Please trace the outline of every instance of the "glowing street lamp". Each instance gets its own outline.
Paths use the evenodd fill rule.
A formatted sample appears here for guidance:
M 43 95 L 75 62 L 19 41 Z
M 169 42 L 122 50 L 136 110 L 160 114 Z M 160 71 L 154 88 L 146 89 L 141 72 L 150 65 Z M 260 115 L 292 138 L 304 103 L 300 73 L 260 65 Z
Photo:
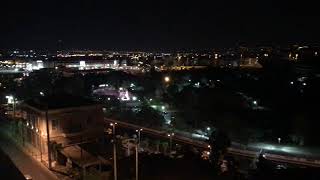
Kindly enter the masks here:
M 44 94 L 41 90 L 40 95 L 43 96 L 44 96 Z
M 279 136 L 278 141 L 279 145 L 281 142 L 281 138 Z
M 174 135 L 174 133 L 170 133 L 172 134 L 167 134 L 168 138 L 169 136 L 170 142 L 169 146 L 170 152 L 171 154 L 172 148 L 172 138 Z
M 257 105 L 257 101 L 255 99 L 253 102 L 254 105 Z
M 16 103 L 16 99 L 17 100 L 14 96 L 10 95 L 9 96 L 5 96 L 5 97 L 7 100 L 7 104 L 12 104 L 13 108 L 13 118 L 15 118 Z
M 9 104 L 13 104 L 14 102 L 14 97 L 11 95 L 7 96 L 6 97 L 8 105 Z
M 168 83 L 170 82 L 170 77 L 169 76 L 165 76 L 164 79 L 165 82 Z
M 141 135 L 141 131 L 143 131 L 142 127 L 141 129 L 137 129 L 136 131 L 138 134 L 138 144 L 140 144 L 141 138 L 140 140 Z

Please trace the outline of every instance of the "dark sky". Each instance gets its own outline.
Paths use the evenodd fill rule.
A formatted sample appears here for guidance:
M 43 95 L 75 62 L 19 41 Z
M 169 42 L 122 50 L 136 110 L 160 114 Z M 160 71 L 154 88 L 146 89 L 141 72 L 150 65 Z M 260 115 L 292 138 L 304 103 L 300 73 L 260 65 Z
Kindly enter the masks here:
M 280 43 L 309 42 L 320 42 L 320 15 L 318 5 L 314 2 L 303 0 L 299 2 L 282 0 L 213 0 L 209 1 L 195 0 L 190 1 L 186 0 L 92 0 L 44 0 L 40 1 L 24 0 L 1 0 L 0 11 L 0 48 L 56 48 L 58 40 L 63 40 L 64 48 L 133 49 L 170 49 L 222 47 L 233 46 L 237 43 Z

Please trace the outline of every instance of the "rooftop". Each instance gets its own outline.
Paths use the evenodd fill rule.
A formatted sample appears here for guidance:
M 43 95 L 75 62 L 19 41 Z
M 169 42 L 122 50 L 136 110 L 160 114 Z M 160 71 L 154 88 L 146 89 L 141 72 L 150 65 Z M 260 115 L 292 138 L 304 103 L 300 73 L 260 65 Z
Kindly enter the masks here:
M 89 99 L 79 96 L 70 95 L 65 94 L 63 95 L 58 95 L 42 96 L 31 99 L 25 101 L 25 104 L 31 106 L 40 110 L 46 110 L 46 108 L 51 109 L 59 109 L 75 107 L 87 106 L 96 104 L 97 103 Z

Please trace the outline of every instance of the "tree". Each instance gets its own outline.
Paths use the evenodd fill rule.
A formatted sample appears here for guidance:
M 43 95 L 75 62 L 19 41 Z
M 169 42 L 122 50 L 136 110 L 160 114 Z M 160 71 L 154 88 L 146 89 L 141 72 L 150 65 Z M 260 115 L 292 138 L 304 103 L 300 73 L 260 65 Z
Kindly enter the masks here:
M 225 132 L 218 130 L 213 132 L 212 133 L 210 137 L 209 142 L 209 143 L 211 147 L 210 159 L 212 164 L 216 171 L 217 169 L 218 171 L 218 167 L 223 157 L 227 152 L 227 148 L 231 145 L 231 142 L 228 136 Z

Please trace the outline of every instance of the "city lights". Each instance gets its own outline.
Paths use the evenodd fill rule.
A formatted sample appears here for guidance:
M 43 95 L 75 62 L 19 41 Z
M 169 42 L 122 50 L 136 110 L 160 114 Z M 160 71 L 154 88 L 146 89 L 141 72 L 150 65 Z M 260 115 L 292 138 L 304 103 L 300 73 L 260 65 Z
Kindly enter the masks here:
M 256 100 L 254 100 L 253 103 L 255 105 L 257 105 L 258 104 Z
M 318 121 L 320 96 L 320 30 L 319 15 L 315 14 L 319 6 L 310 2 L 302 1 L 298 3 L 278 2 L 281 12 L 270 2 L 237 2 L 213 1 L 173 2 L 159 1 L 152 3 L 136 1 L 129 3 L 102 1 L 91 3 L 68 2 L 56 3 L 28 1 L 24 3 L 11 2 L 0 4 L 3 18 L 1 31 L 0 66 L 0 140 L 0 169 L 3 164 L 8 171 L 0 171 L 2 177 L 19 174 L 23 180 L 30 174 L 30 179 L 133 179 L 271 179 L 279 176 L 282 180 L 300 176 L 308 180 L 320 167 L 320 134 Z M 46 15 L 38 21 L 38 14 Z M 64 12 L 58 14 L 61 7 Z M 38 9 L 46 12 L 37 13 Z

